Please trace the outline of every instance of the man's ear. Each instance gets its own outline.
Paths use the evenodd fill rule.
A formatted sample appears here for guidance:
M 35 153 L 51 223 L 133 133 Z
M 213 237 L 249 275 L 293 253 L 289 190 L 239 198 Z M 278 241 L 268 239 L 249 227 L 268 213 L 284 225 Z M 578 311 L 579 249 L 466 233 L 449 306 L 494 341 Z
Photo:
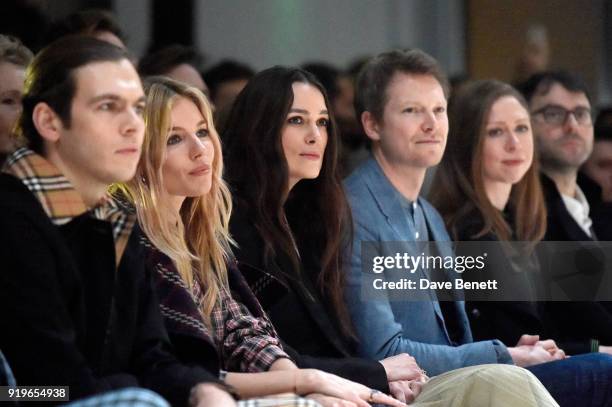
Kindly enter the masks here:
M 54 110 L 45 102 L 39 102 L 34 108 L 32 115 L 33 123 L 37 131 L 45 141 L 54 142 L 58 141 L 60 137 L 60 130 L 63 128 L 63 124 L 61 120 Z
M 377 121 L 371 112 L 365 110 L 361 115 L 361 119 L 362 125 L 366 134 L 371 140 L 376 141 L 380 140 L 379 126 Z

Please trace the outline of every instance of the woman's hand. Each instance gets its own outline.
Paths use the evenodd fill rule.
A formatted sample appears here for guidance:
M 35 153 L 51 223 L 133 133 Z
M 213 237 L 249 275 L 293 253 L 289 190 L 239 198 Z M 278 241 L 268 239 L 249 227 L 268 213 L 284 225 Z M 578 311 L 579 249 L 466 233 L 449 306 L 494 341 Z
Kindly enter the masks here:
M 373 390 L 363 385 L 342 378 L 338 376 L 313 369 L 304 369 L 296 371 L 296 394 L 312 394 L 314 393 L 343 400 L 354 403 L 355 407 L 370 407 L 368 403 L 388 405 L 394 407 L 404 407 L 405 404 L 379 391 Z

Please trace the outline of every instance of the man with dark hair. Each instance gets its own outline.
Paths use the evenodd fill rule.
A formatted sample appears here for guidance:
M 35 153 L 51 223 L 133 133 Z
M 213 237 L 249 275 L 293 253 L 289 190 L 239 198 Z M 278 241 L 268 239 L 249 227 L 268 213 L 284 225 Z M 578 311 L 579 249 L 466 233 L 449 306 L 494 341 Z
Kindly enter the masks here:
M 206 71 L 203 75 L 204 80 L 210 89 L 210 97 L 217 110 L 222 110 L 229 109 L 236 97 L 246 85 L 249 80 L 255 75 L 255 71 L 250 67 L 245 64 L 231 60 L 223 60 Z
M 62 37 L 72 35 L 86 35 L 94 37 L 125 49 L 125 36 L 115 17 L 110 11 L 99 9 L 89 9 L 75 12 L 52 24 L 47 35 L 47 41 L 50 43 Z
M 4 261 L 0 281 L 0 348 L 5 355 L 19 385 L 42 385 L 69 386 L 70 398 L 75 399 L 122 388 L 140 386 L 156 391 L 175 405 L 186 405 L 191 392 L 194 403 L 204 405 L 234 405 L 233 401 L 207 370 L 180 364 L 172 352 L 152 287 L 150 274 L 145 269 L 134 214 L 125 210 L 106 194 L 111 183 L 129 181 L 135 174 L 144 133 L 143 111 L 144 95 L 140 79 L 126 51 L 92 37 L 64 37 L 40 52 L 28 68 L 23 100 L 24 108 L 18 124 L 18 133 L 24 145 L 9 156 L 0 178 L 0 257 Z
M 601 384 L 609 381 L 612 358 L 607 355 L 576 356 L 566 360 L 553 341 L 540 341 L 537 336 L 523 335 L 515 347 L 508 347 L 497 339 L 474 342 L 460 290 L 451 290 L 450 297 L 439 298 L 441 291 L 427 290 L 401 290 L 402 297 L 391 300 L 393 294 L 385 290 L 378 297 L 370 290 L 373 270 L 365 270 L 369 261 L 402 252 L 416 256 L 432 251 L 444 259 L 454 257 L 448 234 L 441 216 L 420 194 L 426 170 L 439 163 L 443 156 L 448 132 L 447 104 L 448 83 L 436 60 L 419 50 L 385 52 L 367 63 L 359 75 L 356 86 L 356 112 L 368 137 L 372 140 L 372 157 L 345 179 L 345 185 L 354 221 L 354 231 L 345 297 L 359 338 L 359 351 L 362 356 L 381 358 L 404 352 L 414 357 L 419 365 L 433 375 L 472 365 L 491 363 L 513 364 L 529 368 L 561 405 L 606 405 L 604 398 L 608 390 Z M 419 277 L 430 281 L 434 279 L 423 266 L 414 271 Z M 454 282 L 457 275 L 446 268 L 442 281 Z M 393 279 L 393 272 L 383 270 L 381 276 Z
M 148 76 L 163 75 L 195 87 L 199 89 L 208 96 L 209 90 L 207 86 L 199 72 L 202 59 L 201 55 L 194 48 L 178 44 L 174 45 L 170 45 L 150 53 L 145 56 L 139 61 L 138 68 L 140 75 L 144 77 Z
M 533 133 L 538 147 L 541 170 L 541 179 L 547 210 L 547 229 L 544 240 L 555 241 L 597 241 L 598 237 L 593 227 L 592 212 L 592 203 L 588 201 L 584 192 L 577 182 L 579 168 L 585 163 L 593 149 L 594 134 L 590 98 L 587 88 L 580 78 L 568 72 L 560 71 L 548 71 L 531 76 L 520 88 L 529 104 L 532 118 Z M 562 334 L 570 339 L 583 341 L 590 350 L 612 353 L 612 314 L 605 303 L 593 302 L 552 302 L 546 304 L 547 310 L 558 326 L 566 328 Z M 591 273 L 597 270 L 586 270 Z

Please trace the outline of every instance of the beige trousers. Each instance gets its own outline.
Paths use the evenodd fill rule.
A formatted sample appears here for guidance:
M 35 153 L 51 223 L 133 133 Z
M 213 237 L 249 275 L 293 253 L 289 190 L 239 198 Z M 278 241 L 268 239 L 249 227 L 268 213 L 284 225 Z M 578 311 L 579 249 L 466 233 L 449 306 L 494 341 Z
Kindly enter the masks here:
M 558 406 L 558 404 L 533 374 L 527 370 L 513 365 L 493 364 L 487 364 L 457 369 L 432 378 L 424 385 L 421 393 L 411 405 L 417 407 L 515 407 Z

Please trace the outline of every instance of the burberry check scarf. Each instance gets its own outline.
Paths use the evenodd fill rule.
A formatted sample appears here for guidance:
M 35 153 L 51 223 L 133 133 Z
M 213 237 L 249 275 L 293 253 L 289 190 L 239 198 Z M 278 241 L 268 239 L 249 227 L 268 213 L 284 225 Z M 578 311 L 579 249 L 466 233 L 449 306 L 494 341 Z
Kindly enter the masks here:
M 87 207 L 78 191 L 76 191 L 70 182 L 52 163 L 28 148 L 20 148 L 7 158 L 3 171 L 20 179 L 23 183 L 35 196 L 52 222 L 58 226 L 64 225 L 76 217 L 88 211 L 94 218 L 111 223 L 115 243 L 116 263 L 118 265 L 133 227 L 136 219 L 134 214 L 130 214 L 120 208 L 114 200 L 108 195 L 104 196 L 94 208 Z

